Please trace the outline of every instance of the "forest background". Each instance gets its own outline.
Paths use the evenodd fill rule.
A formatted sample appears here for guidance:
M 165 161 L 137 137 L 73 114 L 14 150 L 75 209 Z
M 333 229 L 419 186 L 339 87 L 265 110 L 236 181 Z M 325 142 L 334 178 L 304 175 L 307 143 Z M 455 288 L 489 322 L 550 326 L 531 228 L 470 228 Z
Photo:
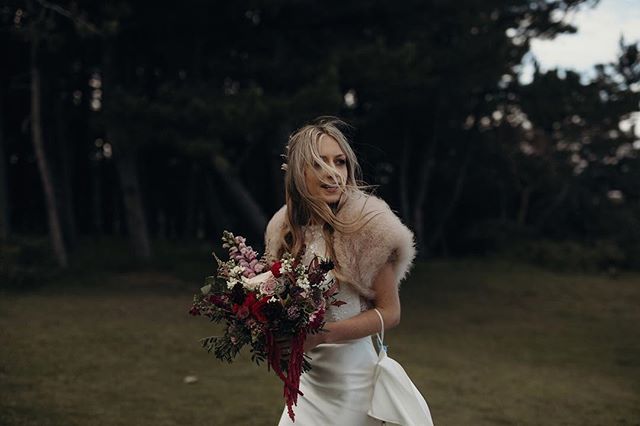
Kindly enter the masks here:
M 64 268 L 84 241 L 109 236 L 128 238 L 134 259 L 152 260 L 156 241 L 216 243 L 224 228 L 247 236 L 259 249 L 267 219 L 284 202 L 281 162 L 288 135 L 299 126 L 319 115 L 338 115 L 354 127 L 348 132 L 363 163 L 366 182 L 379 186 L 377 191 L 416 233 L 421 258 L 506 253 L 554 267 L 600 270 L 640 267 L 639 143 L 633 125 L 621 126 L 638 108 L 640 99 L 640 61 L 637 44 L 620 42 L 617 62 L 597 65 L 592 79 L 585 81 L 576 72 L 535 69 L 531 83 L 521 84 L 522 60 L 533 38 L 549 38 L 576 30 L 562 18 L 577 8 L 594 6 L 593 1 L 420 1 L 327 3 L 310 1 L 158 2 L 153 3 L 120 1 L 94 4 L 8 1 L 0 10 L 4 64 L 0 68 L 0 238 L 3 243 L 2 282 L 28 281 L 33 264 L 49 260 Z

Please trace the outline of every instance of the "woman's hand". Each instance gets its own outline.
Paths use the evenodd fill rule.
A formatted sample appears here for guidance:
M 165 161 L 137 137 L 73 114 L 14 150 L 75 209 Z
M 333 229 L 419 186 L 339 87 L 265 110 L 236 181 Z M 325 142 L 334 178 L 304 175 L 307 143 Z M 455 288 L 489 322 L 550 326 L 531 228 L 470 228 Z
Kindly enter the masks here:
M 307 334 L 303 348 L 303 351 L 306 353 L 310 351 L 320 344 L 326 342 L 326 331 L 319 331 L 318 333 L 312 334 Z
M 320 331 L 312 335 L 311 333 L 307 334 L 303 348 L 303 352 L 308 352 L 310 351 L 320 344 L 326 342 L 326 335 L 327 331 Z M 276 342 L 281 351 L 281 353 L 284 359 L 288 359 L 290 355 L 291 351 L 291 338 L 278 337 L 280 338 L 276 338 Z

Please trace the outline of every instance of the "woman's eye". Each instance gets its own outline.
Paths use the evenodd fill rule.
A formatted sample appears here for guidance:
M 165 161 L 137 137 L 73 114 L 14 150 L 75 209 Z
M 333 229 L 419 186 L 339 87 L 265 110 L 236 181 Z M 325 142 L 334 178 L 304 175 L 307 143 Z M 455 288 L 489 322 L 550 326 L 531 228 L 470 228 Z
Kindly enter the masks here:
M 342 159 L 338 159 L 336 162 L 336 163 L 338 166 L 342 166 L 346 164 L 346 160 Z

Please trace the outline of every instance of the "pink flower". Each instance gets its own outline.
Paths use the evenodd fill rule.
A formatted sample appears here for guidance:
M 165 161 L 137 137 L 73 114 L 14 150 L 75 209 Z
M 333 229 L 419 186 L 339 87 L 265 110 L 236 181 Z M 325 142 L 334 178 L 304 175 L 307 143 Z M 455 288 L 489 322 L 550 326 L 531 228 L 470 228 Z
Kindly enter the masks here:
M 272 296 L 274 294 L 278 284 L 275 278 L 272 274 L 270 274 L 271 276 L 265 281 L 260 285 L 260 290 L 261 294 L 268 296 Z

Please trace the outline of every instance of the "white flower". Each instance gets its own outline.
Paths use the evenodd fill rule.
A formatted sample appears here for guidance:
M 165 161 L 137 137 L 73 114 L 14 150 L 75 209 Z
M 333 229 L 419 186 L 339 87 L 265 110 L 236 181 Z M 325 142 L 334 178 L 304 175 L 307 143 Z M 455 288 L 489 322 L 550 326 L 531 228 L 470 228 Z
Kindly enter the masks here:
M 334 276 L 330 270 L 325 276 L 324 280 L 323 281 L 319 286 L 322 290 L 326 290 L 330 288 L 334 283 Z
M 306 266 L 301 263 L 296 267 L 296 273 L 300 275 L 303 274 L 304 274 L 308 271 L 307 270 Z
M 310 286 L 310 284 L 308 278 L 305 276 L 301 276 L 303 277 L 299 277 L 296 282 L 297 286 L 298 286 L 304 290 L 308 290 Z
M 292 270 L 292 260 L 290 259 L 283 259 L 281 265 L 279 273 L 282 274 L 293 271 Z
M 230 275 L 235 276 L 239 276 L 243 273 L 244 269 L 243 267 L 238 265 L 238 266 L 233 267 L 230 271 Z
M 277 297 L 273 296 L 267 301 L 270 303 L 275 303 L 279 301 Z
M 233 288 L 235 284 L 239 282 L 236 278 L 232 277 L 231 276 L 227 282 L 227 285 L 228 289 L 232 289 Z
M 259 274 L 251 278 L 247 278 L 243 276 L 242 279 L 243 287 L 248 290 L 254 290 L 259 287 L 264 283 L 270 280 L 274 279 L 272 272 L 269 269 L 269 271 Z

